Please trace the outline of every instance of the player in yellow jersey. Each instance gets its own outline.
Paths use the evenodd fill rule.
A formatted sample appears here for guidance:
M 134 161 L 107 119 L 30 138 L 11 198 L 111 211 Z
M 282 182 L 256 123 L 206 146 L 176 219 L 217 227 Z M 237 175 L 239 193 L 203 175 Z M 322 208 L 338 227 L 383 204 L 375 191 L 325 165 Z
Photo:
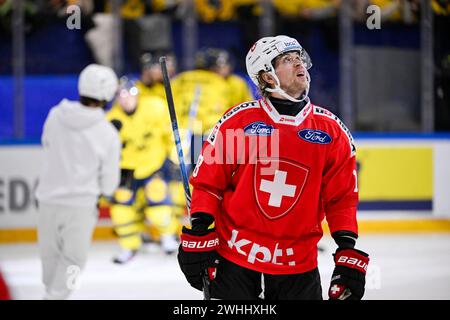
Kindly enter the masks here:
M 197 67 L 212 70 L 224 78 L 228 85 L 228 93 L 229 105 L 232 106 L 242 102 L 243 101 L 249 101 L 254 99 L 253 95 L 249 86 L 245 80 L 240 76 L 233 73 L 234 65 L 233 60 L 229 52 L 223 49 L 215 48 L 207 48 L 197 53 Z
M 141 97 L 152 97 L 156 96 L 161 98 L 166 101 L 165 91 L 163 83 L 163 78 L 161 68 L 159 63 L 159 59 L 162 55 L 166 55 L 166 64 L 170 78 L 176 73 L 177 64 L 175 55 L 171 52 L 146 52 L 141 57 L 141 75 L 140 80 L 135 83 L 139 91 Z M 177 156 L 174 141 L 173 143 L 172 134 L 170 136 L 172 140 L 169 144 L 171 149 L 167 166 L 169 167 L 168 171 L 170 176 L 169 181 L 169 190 L 174 213 L 177 217 L 181 218 L 185 216 L 186 211 L 184 193 L 178 166 L 177 163 Z
M 179 119 L 180 127 L 185 128 L 188 118 L 189 110 L 195 96 L 196 89 L 200 87 L 201 94 L 200 94 L 197 118 L 201 123 L 201 128 L 197 128 L 198 133 L 204 132 L 211 128 L 220 118 L 223 113 L 228 107 L 228 87 L 226 81 L 217 73 L 207 68 L 196 68 L 198 69 L 185 71 L 177 75 L 172 81 L 172 87 L 175 106 L 177 111 L 177 115 Z
M 155 96 L 149 96 L 141 97 L 136 86 L 130 81 L 122 80 L 118 96 L 114 105 L 107 115 L 108 119 L 113 123 L 118 130 L 122 142 L 121 177 L 121 183 L 114 196 L 114 201 L 110 211 L 114 226 L 122 251 L 113 261 L 117 263 L 125 263 L 135 256 L 142 245 L 141 235 L 145 229 L 139 211 L 142 205 L 138 200 L 143 199 L 142 211 L 145 217 L 156 232 L 162 248 L 167 254 L 175 251 L 178 245 L 176 240 L 180 226 L 172 210 L 168 187 L 169 178 L 167 156 L 169 151 L 171 130 L 169 117 L 165 101 Z
M 142 55 L 140 60 L 141 64 L 141 75 L 140 79 L 135 83 L 139 91 L 141 96 L 157 96 L 165 100 L 165 91 L 163 83 L 163 79 L 161 69 L 159 63 L 159 59 L 162 55 L 166 55 L 166 63 L 169 75 L 170 78 L 175 74 L 176 70 L 176 59 L 173 53 L 156 52 L 152 53 L 148 52 Z

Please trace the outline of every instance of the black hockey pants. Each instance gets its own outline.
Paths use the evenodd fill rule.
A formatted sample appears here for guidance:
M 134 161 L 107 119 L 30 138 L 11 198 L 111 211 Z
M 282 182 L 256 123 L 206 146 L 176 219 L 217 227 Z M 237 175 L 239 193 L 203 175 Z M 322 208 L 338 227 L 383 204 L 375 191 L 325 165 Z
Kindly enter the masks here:
M 322 292 L 319 272 L 317 268 L 307 272 L 299 274 L 283 275 L 275 275 L 265 274 L 241 267 L 223 258 L 222 258 L 217 269 L 216 278 L 210 285 L 211 298 L 230 300 L 254 300 L 262 298 L 266 300 L 322 300 Z

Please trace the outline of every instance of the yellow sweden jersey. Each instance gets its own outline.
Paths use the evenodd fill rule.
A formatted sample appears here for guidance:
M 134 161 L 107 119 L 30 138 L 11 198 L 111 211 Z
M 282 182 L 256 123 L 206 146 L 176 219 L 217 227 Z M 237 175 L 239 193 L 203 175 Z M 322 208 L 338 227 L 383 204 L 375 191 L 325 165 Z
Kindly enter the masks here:
M 119 120 L 122 124 L 120 132 L 120 137 L 123 145 L 121 165 L 121 169 L 130 169 L 134 170 L 134 177 L 138 180 L 149 176 L 161 167 L 168 154 L 170 143 L 170 123 L 166 103 L 161 99 L 157 97 L 140 97 L 136 111 L 132 115 L 127 115 L 118 104 L 114 105 L 107 115 L 108 120 Z
M 156 96 L 166 101 L 166 98 L 165 91 L 163 83 L 156 83 L 149 87 L 145 85 L 140 81 L 136 81 L 136 86 L 138 89 L 139 93 L 141 97 L 151 97 Z
M 174 98 L 179 124 L 181 128 L 185 128 L 187 122 L 190 106 L 194 98 L 196 87 L 198 84 L 201 90 L 197 115 L 197 119 L 202 122 L 202 131 L 204 132 L 210 129 L 219 120 L 222 115 L 231 104 L 228 94 L 229 94 L 227 82 L 220 76 L 212 71 L 202 70 L 194 70 L 181 73 L 173 79 L 172 84 Z

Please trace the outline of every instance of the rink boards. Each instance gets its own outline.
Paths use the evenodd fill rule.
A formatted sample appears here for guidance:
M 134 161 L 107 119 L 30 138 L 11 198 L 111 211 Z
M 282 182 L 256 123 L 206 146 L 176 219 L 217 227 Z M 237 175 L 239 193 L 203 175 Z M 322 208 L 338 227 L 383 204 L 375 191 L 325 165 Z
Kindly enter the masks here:
M 359 227 L 361 232 L 450 232 L 450 136 L 436 136 L 428 137 L 418 136 L 414 138 L 397 137 L 393 138 L 375 138 L 371 136 L 356 137 L 358 168 L 358 183 L 360 199 L 359 212 Z M 5 144 L 0 146 L 0 242 L 35 241 L 37 235 L 35 230 L 37 213 L 34 194 L 43 157 L 41 146 L 37 144 Z M 114 238 L 107 210 L 102 211 L 94 236 L 97 240 Z M 327 230 L 326 222 L 323 229 Z

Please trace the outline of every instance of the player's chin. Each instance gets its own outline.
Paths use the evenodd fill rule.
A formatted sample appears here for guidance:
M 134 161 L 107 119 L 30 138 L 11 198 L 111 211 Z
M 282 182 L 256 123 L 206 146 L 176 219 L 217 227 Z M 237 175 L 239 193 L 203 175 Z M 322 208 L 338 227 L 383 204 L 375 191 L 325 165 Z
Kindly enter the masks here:
M 307 85 L 308 81 L 306 76 L 300 76 L 302 77 L 298 77 L 298 81 L 305 86 Z
M 307 81 L 305 80 L 303 81 L 297 81 L 296 84 L 296 88 L 301 92 L 305 91 L 308 85 Z

